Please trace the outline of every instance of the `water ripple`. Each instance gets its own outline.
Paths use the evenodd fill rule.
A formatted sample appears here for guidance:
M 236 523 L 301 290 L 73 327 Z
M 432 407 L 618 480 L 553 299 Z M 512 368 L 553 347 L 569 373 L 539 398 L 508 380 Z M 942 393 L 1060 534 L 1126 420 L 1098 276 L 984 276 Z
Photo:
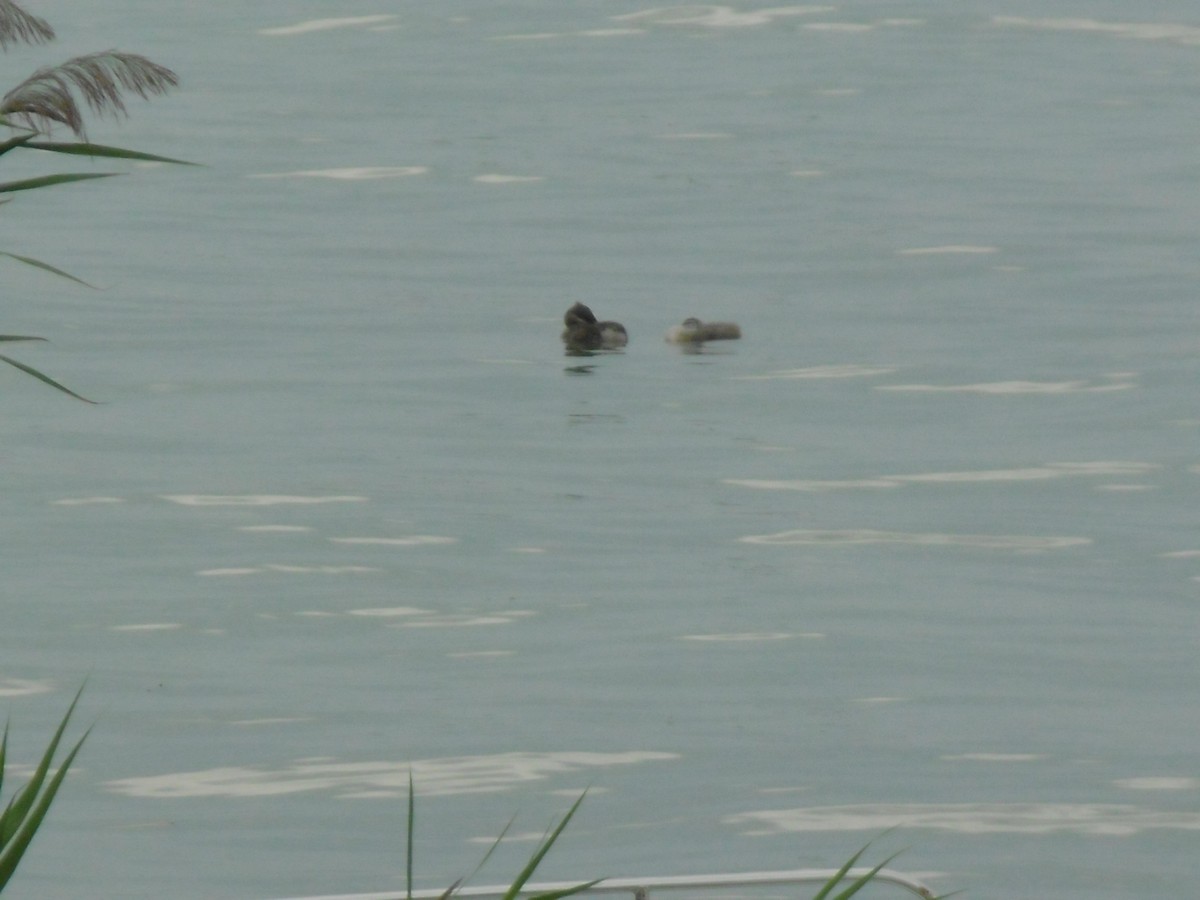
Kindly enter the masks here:
M 357 502 L 367 502 L 367 497 L 348 495 L 318 496 L 266 495 L 262 494 L 244 495 L 214 495 L 180 494 L 178 495 L 162 495 L 162 499 L 185 506 L 254 506 L 299 505 Z
M 376 14 L 361 16 L 306 20 L 292 25 L 263 28 L 258 30 L 258 34 L 268 36 L 290 36 L 334 29 L 351 28 L 377 28 L 381 26 L 390 26 L 399 16 L 392 14 Z
M 260 797 L 329 790 L 343 797 L 367 795 L 397 797 L 407 795 L 410 773 L 424 796 L 501 791 L 522 783 L 593 769 L 679 759 L 678 754 L 649 751 L 605 752 L 518 753 L 408 761 L 341 762 L 326 758 L 299 760 L 273 769 L 245 766 L 230 766 L 198 771 L 122 779 L 105 783 L 107 790 L 127 796 L 157 799 L 209 797 Z
M 1091 538 L 1069 536 L 983 535 L 893 532 L 870 529 L 826 530 L 798 529 L 771 534 L 745 536 L 737 540 L 746 543 L 780 545 L 842 545 L 901 544 L 921 546 L 940 546 L 1028 552 L 1068 548 L 1092 544 Z
M 1003 27 L 1014 27 L 1043 30 L 1078 32 L 1100 34 L 1122 38 L 1152 41 L 1163 41 L 1192 46 L 1200 45 L 1200 26 L 1165 23 L 1108 22 L 1082 18 L 1044 18 L 1040 19 L 1014 16 L 992 16 L 992 24 Z
M 1200 812 L 1169 812 L 1122 804 L 1023 803 L 911 804 L 889 804 L 836 806 L 750 812 L 728 817 L 724 822 L 744 829 L 747 835 L 768 835 L 780 833 L 830 831 L 883 831 L 895 827 L 924 828 L 968 834 L 1018 833 L 1043 834 L 1070 832 L 1089 835 L 1128 836 L 1152 829 L 1200 830 Z
M 1107 392 L 1128 390 L 1137 386 L 1131 373 L 1118 373 L 1106 376 L 1109 381 L 1097 383 L 1078 379 L 1054 382 L 1044 382 L 1017 380 L 955 385 L 915 384 L 877 385 L 874 390 L 897 392 L 930 393 L 970 393 L 995 395 L 1046 394 L 1065 394 Z
M 801 6 L 771 7 L 749 11 L 735 10 L 732 6 L 691 4 L 655 8 L 611 17 L 616 21 L 662 26 L 687 26 L 713 28 L 740 28 L 767 25 L 780 18 L 835 12 L 836 6 Z
M 1125 461 L 1093 461 L 1089 462 L 1065 462 L 1007 469 L 954 471 L 878 476 L 860 479 L 824 480 L 800 479 L 723 479 L 723 483 L 756 489 L 816 492 L 851 489 L 882 489 L 897 488 L 907 484 L 965 484 L 1036 481 L 1083 477 L 1128 477 L 1145 476 L 1161 467 L 1155 464 Z
M 34 695 L 51 692 L 54 688 L 50 682 L 30 679 L 12 678 L 0 679 L 0 697 L 10 697 Z

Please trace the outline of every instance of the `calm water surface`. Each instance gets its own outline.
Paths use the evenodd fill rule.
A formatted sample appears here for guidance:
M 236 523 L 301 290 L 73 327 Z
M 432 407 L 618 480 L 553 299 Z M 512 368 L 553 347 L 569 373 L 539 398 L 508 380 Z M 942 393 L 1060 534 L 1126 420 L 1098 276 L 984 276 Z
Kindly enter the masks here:
M 514 811 L 516 835 L 478 880 L 502 881 L 583 787 L 590 797 L 542 874 L 558 878 L 836 865 L 881 831 L 880 855 L 907 846 L 896 866 L 973 897 L 1119 898 L 1194 894 L 1200 788 L 1196 579 L 1200 574 L 1196 305 L 1200 180 L 1195 157 L 1200 23 L 1190 5 L 921 3 L 689 6 L 528 2 L 177 8 L 131 0 L 91 11 L 56 0 L 35 5 L 60 30 L 57 45 L 6 53 L 10 83 L 40 64 L 115 45 L 178 69 L 185 86 L 91 137 L 205 163 L 205 168 L 127 167 L 128 176 L 16 197 L 3 249 L 49 260 L 101 287 L 93 292 L 8 261 L 4 330 L 53 338 L 18 355 L 104 404 L 78 405 L 15 373 L 3 373 L 5 607 L 0 682 L 17 767 L 34 759 L 81 679 L 89 679 L 79 723 L 97 726 L 12 890 L 30 897 L 247 898 L 391 889 L 403 885 L 404 795 L 410 769 L 417 783 L 419 885 L 443 886 L 468 870 Z M 558 340 L 562 312 L 576 300 L 628 326 L 624 352 L 568 358 Z M 740 321 L 745 338 L 683 354 L 660 336 L 687 315 Z M 8 178 L 47 164 L 5 157 Z

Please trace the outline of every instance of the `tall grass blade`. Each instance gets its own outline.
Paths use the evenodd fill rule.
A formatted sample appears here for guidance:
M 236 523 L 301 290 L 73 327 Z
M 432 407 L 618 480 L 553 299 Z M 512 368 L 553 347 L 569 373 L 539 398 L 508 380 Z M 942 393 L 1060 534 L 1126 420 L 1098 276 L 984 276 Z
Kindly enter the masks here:
M 8 252 L 0 251 L 0 256 L 5 256 L 29 265 L 57 275 L 70 280 L 87 287 L 95 289 L 95 286 L 54 266 L 34 258 Z
M 12 149 L 22 145 L 30 141 L 36 136 L 36 132 L 29 132 L 25 134 L 16 136 L 0 143 L 0 156 Z
M 57 142 L 29 141 L 25 145 L 30 148 L 63 154 L 157 162 L 194 166 L 200 165 L 188 161 L 132 150 L 85 142 Z
M 450 893 L 451 894 L 463 885 L 469 883 L 484 866 L 492 856 L 500 845 L 511 828 L 515 821 L 515 815 L 507 822 L 491 845 L 470 873 L 466 876 L 458 880 L 451 888 Z
M 868 843 L 850 857 L 843 865 L 823 886 L 818 893 L 814 896 L 813 900 L 824 900 L 832 891 L 844 878 L 851 868 L 856 864 L 858 860 L 866 851 L 870 847 L 870 843 Z
M 0 192 L 11 192 L 34 189 L 67 183 L 115 176 L 120 173 L 64 173 L 8 182 L 0 183 Z
M 59 768 L 36 801 L 22 819 L 16 831 L 0 853 L 0 891 L 6 885 L 45 817 L 54 798 L 72 763 L 90 732 L 89 728 L 63 760 Z
M 5 886 L 45 817 L 54 798 L 72 763 L 90 732 L 89 728 L 69 752 L 47 783 L 46 778 L 63 734 L 83 691 L 82 685 L 69 707 L 29 782 L 16 792 L 0 819 L 0 891 Z M 7 725 L 3 745 L 6 755 Z
M 9 335 L 0 335 L 0 342 L 31 341 L 46 341 L 45 338 L 33 336 Z
M 0 790 L 2 790 L 6 756 L 9 725 L 7 721 L 6 722 L 2 738 L 0 738 Z M 0 815 L 0 847 L 3 847 L 6 842 L 4 835 L 4 821 L 7 816 L 7 809 L 4 815 Z
M 20 370 L 70 396 L 89 404 L 96 405 L 96 401 L 89 400 L 73 391 L 41 372 L 8 356 L 0 355 L 0 360 Z
M 887 858 L 872 869 L 857 879 L 843 891 L 836 895 L 832 900 L 847 900 L 872 881 L 879 872 L 899 854 L 897 853 Z
M 575 802 L 563 818 L 543 842 L 530 859 L 504 895 L 502 900 L 514 900 L 518 896 L 522 889 L 568 824 L 587 795 L 586 789 Z
M 413 874 L 414 842 L 415 808 L 415 795 L 412 772 L 410 768 L 408 783 L 407 834 L 406 839 L 406 900 L 412 900 Z

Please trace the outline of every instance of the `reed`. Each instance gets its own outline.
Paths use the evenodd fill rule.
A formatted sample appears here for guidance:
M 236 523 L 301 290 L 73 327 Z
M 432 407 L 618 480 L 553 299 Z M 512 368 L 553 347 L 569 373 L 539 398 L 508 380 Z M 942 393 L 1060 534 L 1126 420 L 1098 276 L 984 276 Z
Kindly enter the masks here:
M 567 812 L 543 838 L 527 862 L 510 884 L 501 900 L 516 900 L 551 848 L 561 835 L 581 805 L 586 795 L 586 789 L 576 800 Z M 415 830 L 415 793 L 412 776 L 410 771 L 408 796 L 406 874 L 406 896 L 411 900 L 413 888 L 413 838 Z M 501 843 L 513 823 L 511 818 L 470 874 L 456 880 L 441 894 L 441 900 L 448 900 L 480 870 Z M 558 900 L 585 891 L 604 879 L 595 879 L 560 890 L 533 895 L 526 900 Z
M 851 872 L 871 845 L 870 841 L 848 859 L 819 889 L 812 900 L 848 900 L 875 880 L 877 876 L 900 852 L 892 854 L 864 873 L 852 877 Z M 563 818 L 544 837 L 531 857 L 503 895 L 502 900 L 517 900 L 526 884 L 580 807 L 586 795 L 586 789 L 575 801 Z M 412 776 L 410 772 L 407 813 L 406 898 L 413 900 L 413 837 L 415 829 L 415 794 Z M 470 875 L 457 879 L 442 894 L 439 900 L 448 900 L 480 870 L 503 840 L 514 821 L 510 819 Z M 529 896 L 526 900 L 556 900 L 586 891 L 605 879 L 598 878 L 559 890 Z M 929 894 L 926 900 L 945 900 L 958 892 L 935 897 Z
M 0 817 L 0 892 L 4 889 L 43 822 L 69 768 L 90 732 L 90 727 L 70 750 L 55 771 L 51 772 L 53 760 L 64 732 L 83 691 L 82 685 L 70 705 L 29 781 L 14 792 Z M 0 740 L 0 789 L 2 789 L 8 742 L 8 723 Z
M 9 128 L 12 136 L 0 142 L 0 157 L 17 149 L 96 158 L 135 160 L 191 165 L 185 161 L 127 149 L 91 143 L 86 139 L 85 110 L 99 116 L 118 118 L 128 114 L 124 98 L 131 93 L 145 99 L 165 93 L 179 84 L 178 76 L 171 70 L 137 54 L 112 50 L 78 56 L 56 65 L 40 68 L 0 98 L 0 127 Z M 11 0 L 0 0 L 0 51 L 12 43 L 43 44 L 55 39 L 52 27 Z M 0 182 L 0 204 L 9 202 L 12 193 L 113 176 L 118 172 L 67 172 Z M 0 354 L 1 361 L 80 401 L 92 402 L 29 365 Z M 53 265 L 19 253 L 0 251 L 0 255 L 87 286 L 93 286 Z M 55 126 L 67 128 L 77 140 L 71 141 L 37 140 L 50 137 Z M 45 340 L 36 336 L 0 336 L 0 341 Z

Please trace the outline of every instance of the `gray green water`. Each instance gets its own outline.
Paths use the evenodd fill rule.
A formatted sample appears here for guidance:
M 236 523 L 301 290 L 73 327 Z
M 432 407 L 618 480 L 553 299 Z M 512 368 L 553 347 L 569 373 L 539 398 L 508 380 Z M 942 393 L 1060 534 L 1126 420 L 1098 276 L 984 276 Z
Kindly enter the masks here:
M 518 835 L 536 833 L 586 785 L 592 793 L 544 873 L 559 878 L 832 866 L 889 826 L 881 850 L 910 847 L 895 865 L 974 898 L 1183 896 L 1193 892 L 1200 781 L 1197 687 L 1197 233 L 1200 199 L 1195 156 L 1200 24 L 1186 3 L 1133 12 L 1124 4 L 847 3 L 829 7 L 687 6 L 529 2 L 169 8 L 133 1 L 89 11 L 52 1 L 35 7 L 60 30 L 57 46 L 5 54 L 10 82 L 40 63 L 114 45 L 177 68 L 185 86 L 92 138 L 205 162 L 205 169 L 134 167 L 126 177 L 24 195 L 6 208 L 5 249 L 49 260 L 103 287 L 96 293 L 7 262 L 4 331 L 52 337 L 20 356 L 104 404 L 85 408 L 11 371 L 3 379 L 3 616 L 0 685 L 18 763 L 33 758 L 84 676 L 88 748 L 12 888 L 15 896 L 258 897 L 377 890 L 403 885 L 404 788 L 411 768 L 420 793 L 420 885 L 443 886 L 468 869 L 515 810 Z M 562 311 L 578 300 L 630 329 L 625 352 L 569 359 L 558 341 Z M 746 337 L 689 355 L 661 342 L 664 330 L 689 315 L 739 320 Z M 481 878 L 502 881 L 531 846 L 515 840 Z

